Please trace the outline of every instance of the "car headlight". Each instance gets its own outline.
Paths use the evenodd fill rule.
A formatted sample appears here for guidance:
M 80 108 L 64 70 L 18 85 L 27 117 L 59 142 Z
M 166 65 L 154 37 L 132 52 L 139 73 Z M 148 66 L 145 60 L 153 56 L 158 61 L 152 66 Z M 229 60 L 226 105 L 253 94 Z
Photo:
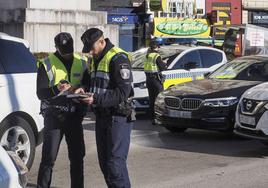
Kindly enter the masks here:
M 155 101 L 156 106 L 157 105 L 161 105 L 160 104 L 164 103 L 165 94 L 164 96 L 163 92 L 160 92 L 157 97 Z
M 268 101 L 264 106 L 265 109 L 268 110 Z
M 215 107 L 226 107 L 231 106 L 237 103 L 238 103 L 238 101 L 237 97 L 228 97 L 226 98 L 220 98 L 210 99 L 206 99 L 204 102 L 204 106 Z
M 141 89 L 146 89 L 147 88 L 146 83 L 146 81 L 145 81 L 138 83 L 134 83 L 134 87 L 139 87 Z

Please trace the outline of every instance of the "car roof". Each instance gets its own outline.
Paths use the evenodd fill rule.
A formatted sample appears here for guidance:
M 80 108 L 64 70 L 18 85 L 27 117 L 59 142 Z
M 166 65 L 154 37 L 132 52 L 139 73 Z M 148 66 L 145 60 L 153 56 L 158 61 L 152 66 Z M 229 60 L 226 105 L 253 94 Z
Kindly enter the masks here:
M 164 52 L 170 50 L 177 51 L 175 52 L 180 53 L 184 51 L 194 49 L 192 50 L 203 49 L 213 50 L 215 51 L 224 52 L 221 50 L 216 48 L 203 46 L 197 46 L 181 45 L 162 45 L 164 46 L 160 46 L 159 50 Z M 132 54 L 136 54 L 136 53 L 144 51 L 145 53 L 148 49 L 148 47 L 143 47 L 145 48 L 141 48 L 133 52 L 132 53 Z
M 268 55 L 250 55 L 252 56 L 247 56 L 239 57 L 238 59 L 244 60 L 248 60 L 252 62 L 255 62 L 253 61 L 257 62 L 261 62 L 268 61 Z
M 23 43 L 27 49 L 28 48 L 30 47 L 30 46 L 28 41 L 21 38 L 16 37 L 8 35 L 8 34 L 0 32 L 0 39 L 5 40 L 7 40 L 16 42 Z

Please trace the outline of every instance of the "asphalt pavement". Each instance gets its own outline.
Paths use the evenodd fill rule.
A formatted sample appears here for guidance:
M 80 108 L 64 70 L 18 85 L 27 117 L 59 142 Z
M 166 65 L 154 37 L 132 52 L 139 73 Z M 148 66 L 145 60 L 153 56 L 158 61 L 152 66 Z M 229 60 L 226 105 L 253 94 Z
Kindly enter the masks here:
M 268 188 L 268 147 L 258 141 L 241 138 L 231 134 L 226 134 L 214 131 L 196 130 L 190 129 L 183 133 L 172 133 L 161 127 L 151 125 L 145 116 L 139 116 L 133 128 L 131 139 L 131 144 L 128 163 L 130 177 L 133 188 Z M 105 188 L 106 186 L 98 165 L 97 155 L 96 150 L 94 117 L 87 117 L 84 121 L 84 134 L 86 147 L 85 166 L 85 188 Z M 69 164 L 66 143 L 63 139 L 57 160 L 53 172 L 52 188 L 70 187 Z M 37 147 L 36 156 L 33 166 L 29 174 L 29 179 L 28 188 L 35 187 L 39 165 L 41 157 L 41 145 Z

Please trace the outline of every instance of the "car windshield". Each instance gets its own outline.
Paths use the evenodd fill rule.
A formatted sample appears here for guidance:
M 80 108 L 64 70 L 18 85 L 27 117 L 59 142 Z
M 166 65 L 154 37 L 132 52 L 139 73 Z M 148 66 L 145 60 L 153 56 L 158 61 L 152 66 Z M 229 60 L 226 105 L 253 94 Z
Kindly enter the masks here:
M 146 58 L 146 53 L 147 55 L 148 48 L 143 48 L 141 49 L 136 51 L 131 54 L 132 60 L 132 68 L 135 69 L 139 69 L 143 70 L 144 66 L 144 62 Z M 167 66 L 183 51 L 183 49 L 169 48 L 159 48 L 158 53 L 159 51 L 160 56 L 161 56 L 163 61 L 166 62 Z
M 236 59 L 222 66 L 211 74 L 210 76 L 209 74 L 209 78 L 224 79 L 233 79 L 242 71 L 253 63 L 257 61 L 255 60 L 245 59 L 241 58 L 243 59 Z

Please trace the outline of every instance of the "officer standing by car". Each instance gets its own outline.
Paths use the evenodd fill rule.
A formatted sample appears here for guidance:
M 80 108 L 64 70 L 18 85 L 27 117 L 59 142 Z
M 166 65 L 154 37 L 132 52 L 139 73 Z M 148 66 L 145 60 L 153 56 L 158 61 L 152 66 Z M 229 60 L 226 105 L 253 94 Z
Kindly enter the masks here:
M 109 188 L 127 188 L 131 187 L 126 163 L 130 144 L 130 135 L 132 127 L 132 120 L 131 115 L 132 109 L 128 98 L 133 95 L 131 65 L 127 53 L 113 45 L 108 38 L 105 39 L 102 31 L 96 28 L 92 28 L 85 31 L 81 37 L 81 39 L 84 45 L 82 52 L 92 54 L 94 56 L 89 69 L 90 75 L 89 92 L 93 94 L 85 100 L 88 104 L 92 104 L 94 112 L 96 116 L 96 140 L 99 164 L 105 179 L 106 183 Z
M 162 91 L 163 91 L 163 86 L 164 78 L 162 74 L 161 75 L 161 71 L 166 70 L 166 64 L 163 62 L 161 57 L 157 51 L 158 46 L 157 41 L 153 40 L 150 42 L 150 46 L 147 53 L 145 62 L 144 63 L 144 69 L 146 76 L 146 85 L 148 89 L 149 99 L 149 103 L 152 122 L 152 124 L 155 124 L 154 115 L 154 106 L 155 100 L 158 94 Z
M 85 114 L 85 105 L 72 101 L 65 96 L 61 95 L 74 89 L 81 86 L 82 76 L 87 74 L 87 64 L 86 59 L 74 53 L 72 36 L 68 33 L 62 32 L 55 36 L 54 40 L 56 49 L 56 52 L 49 54 L 49 56 L 38 63 L 37 88 L 37 93 L 38 97 L 41 101 L 41 112 L 44 117 L 44 131 L 43 140 L 42 157 L 39 169 L 37 184 L 37 188 L 46 188 L 50 187 L 53 167 L 56 160 L 61 140 L 64 134 L 68 147 L 68 155 L 70 162 L 71 188 L 84 188 L 83 161 L 85 153 L 85 149 L 82 125 L 82 121 Z

